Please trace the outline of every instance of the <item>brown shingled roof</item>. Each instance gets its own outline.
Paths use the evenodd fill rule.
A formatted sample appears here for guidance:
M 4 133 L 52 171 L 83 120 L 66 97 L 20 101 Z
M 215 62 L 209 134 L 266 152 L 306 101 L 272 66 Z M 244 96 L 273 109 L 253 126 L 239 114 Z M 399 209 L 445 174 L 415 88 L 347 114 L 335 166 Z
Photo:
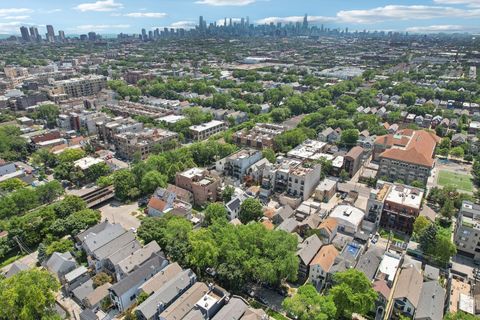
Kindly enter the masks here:
M 414 131 L 410 129 L 406 129 L 398 133 L 402 136 L 396 135 L 388 135 L 377 138 L 376 143 L 381 144 L 385 144 L 391 146 L 392 148 L 386 150 L 380 154 L 380 157 L 430 167 L 432 167 L 434 162 L 433 156 L 437 144 L 441 139 L 433 133 L 422 130 Z M 395 148 L 394 145 L 403 147 L 405 148 Z
M 154 209 L 159 211 L 163 211 L 164 210 L 167 203 L 164 201 L 154 197 L 152 197 L 149 202 L 148 205 L 148 207 L 150 207 Z
M 337 227 L 338 223 L 336 219 L 332 217 L 329 217 L 323 221 L 318 227 L 318 229 L 325 229 L 331 234 L 336 227 Z
M 329 244 L 331 245 L 326 245 L 322 247 L 310 263 L 310 265 L 320 265 L 323 271 L 328 272 L 333 265 L 335 261 L 335 259 L 339 254 L 338 250 L 333 246 L 335 245 Z

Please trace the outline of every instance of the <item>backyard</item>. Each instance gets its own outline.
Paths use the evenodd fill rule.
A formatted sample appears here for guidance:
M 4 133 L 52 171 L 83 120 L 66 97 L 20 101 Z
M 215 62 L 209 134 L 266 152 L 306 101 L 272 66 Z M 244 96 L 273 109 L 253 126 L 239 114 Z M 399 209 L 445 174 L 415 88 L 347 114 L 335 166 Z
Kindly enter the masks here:
M 470 175 L 463 174 L 455 172 L 444 170 L 440 170 L 438 178 L 438 185 L 443 186 L 453 186 L 460 190 L 468 192 L 473 192 L 473 183 Z

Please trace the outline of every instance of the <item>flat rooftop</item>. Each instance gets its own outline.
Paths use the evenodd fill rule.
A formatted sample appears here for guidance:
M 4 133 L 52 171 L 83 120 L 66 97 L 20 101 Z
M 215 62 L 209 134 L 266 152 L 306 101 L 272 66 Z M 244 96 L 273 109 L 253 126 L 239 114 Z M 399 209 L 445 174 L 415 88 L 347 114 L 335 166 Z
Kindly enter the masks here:
M 78 160 L 74 162 L 74 166 L 81 168 L 79 169 L 85 170 L 94 165 L 100 163 L 104 162 L 104 160 L 100 158 L 86 157 L 83 158 Z
M 420 189 L 407 187 L 405 186 L 397 185 L 392 187 L 385 200 L 390 202 L 399 204 L 413 208 L 420 209 L 424 192 L 424 191 Z
M 212 121 L 198 125 L 190 126 L 189 129 L 191 130 L 200 132 L 203 131 L 213 128 L 218 127 L 216 126 L 221 126 L 225 124 L 223 121 L 213 120 Z
M 195 176 L 199 176 L 203 175 L 204 169 L 200 168 L 192 168 L 190 169 L 185 171 L 181 173 L 181 175 L 189 178 L 193 178 Z

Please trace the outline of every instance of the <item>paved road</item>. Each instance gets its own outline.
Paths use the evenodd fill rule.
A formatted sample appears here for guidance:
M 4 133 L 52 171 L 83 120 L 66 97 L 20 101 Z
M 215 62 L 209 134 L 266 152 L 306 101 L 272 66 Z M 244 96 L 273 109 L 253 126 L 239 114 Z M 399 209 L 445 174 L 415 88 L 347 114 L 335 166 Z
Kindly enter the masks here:
M 114 200 L 95 209 L 100 210 L 102 216 L 102 220 L 108 219 L 111 223 L 120 223 L 125 229 L 129 229 L 133 228 L 137 229 L 140 225 L 140 220 L 136 217 L 139 215 L 138 208 L 138 204 L 135 202 L 131 204 L 122 204 Z M 136 211 L 137 216 L 131 214 Z

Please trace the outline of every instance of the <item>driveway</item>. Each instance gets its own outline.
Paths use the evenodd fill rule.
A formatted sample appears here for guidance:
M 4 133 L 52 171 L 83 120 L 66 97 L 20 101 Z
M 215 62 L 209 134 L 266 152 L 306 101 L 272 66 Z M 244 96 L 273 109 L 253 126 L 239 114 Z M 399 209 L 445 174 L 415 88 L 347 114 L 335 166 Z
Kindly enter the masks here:
M 140 225 L 140 220 L 136 217 L 140 216 L 140 212 L 138 210 L 138 203 L 135 202 L 130 204 L 122 204 L 115 200 L 113 200 L 95 209 L 100 210 L 102 217 L 102 221 L 106 219 L 113 223 L 118 223 L 122 225 L 125 229 L 129 229 L 133 228 L 137 229 Z

